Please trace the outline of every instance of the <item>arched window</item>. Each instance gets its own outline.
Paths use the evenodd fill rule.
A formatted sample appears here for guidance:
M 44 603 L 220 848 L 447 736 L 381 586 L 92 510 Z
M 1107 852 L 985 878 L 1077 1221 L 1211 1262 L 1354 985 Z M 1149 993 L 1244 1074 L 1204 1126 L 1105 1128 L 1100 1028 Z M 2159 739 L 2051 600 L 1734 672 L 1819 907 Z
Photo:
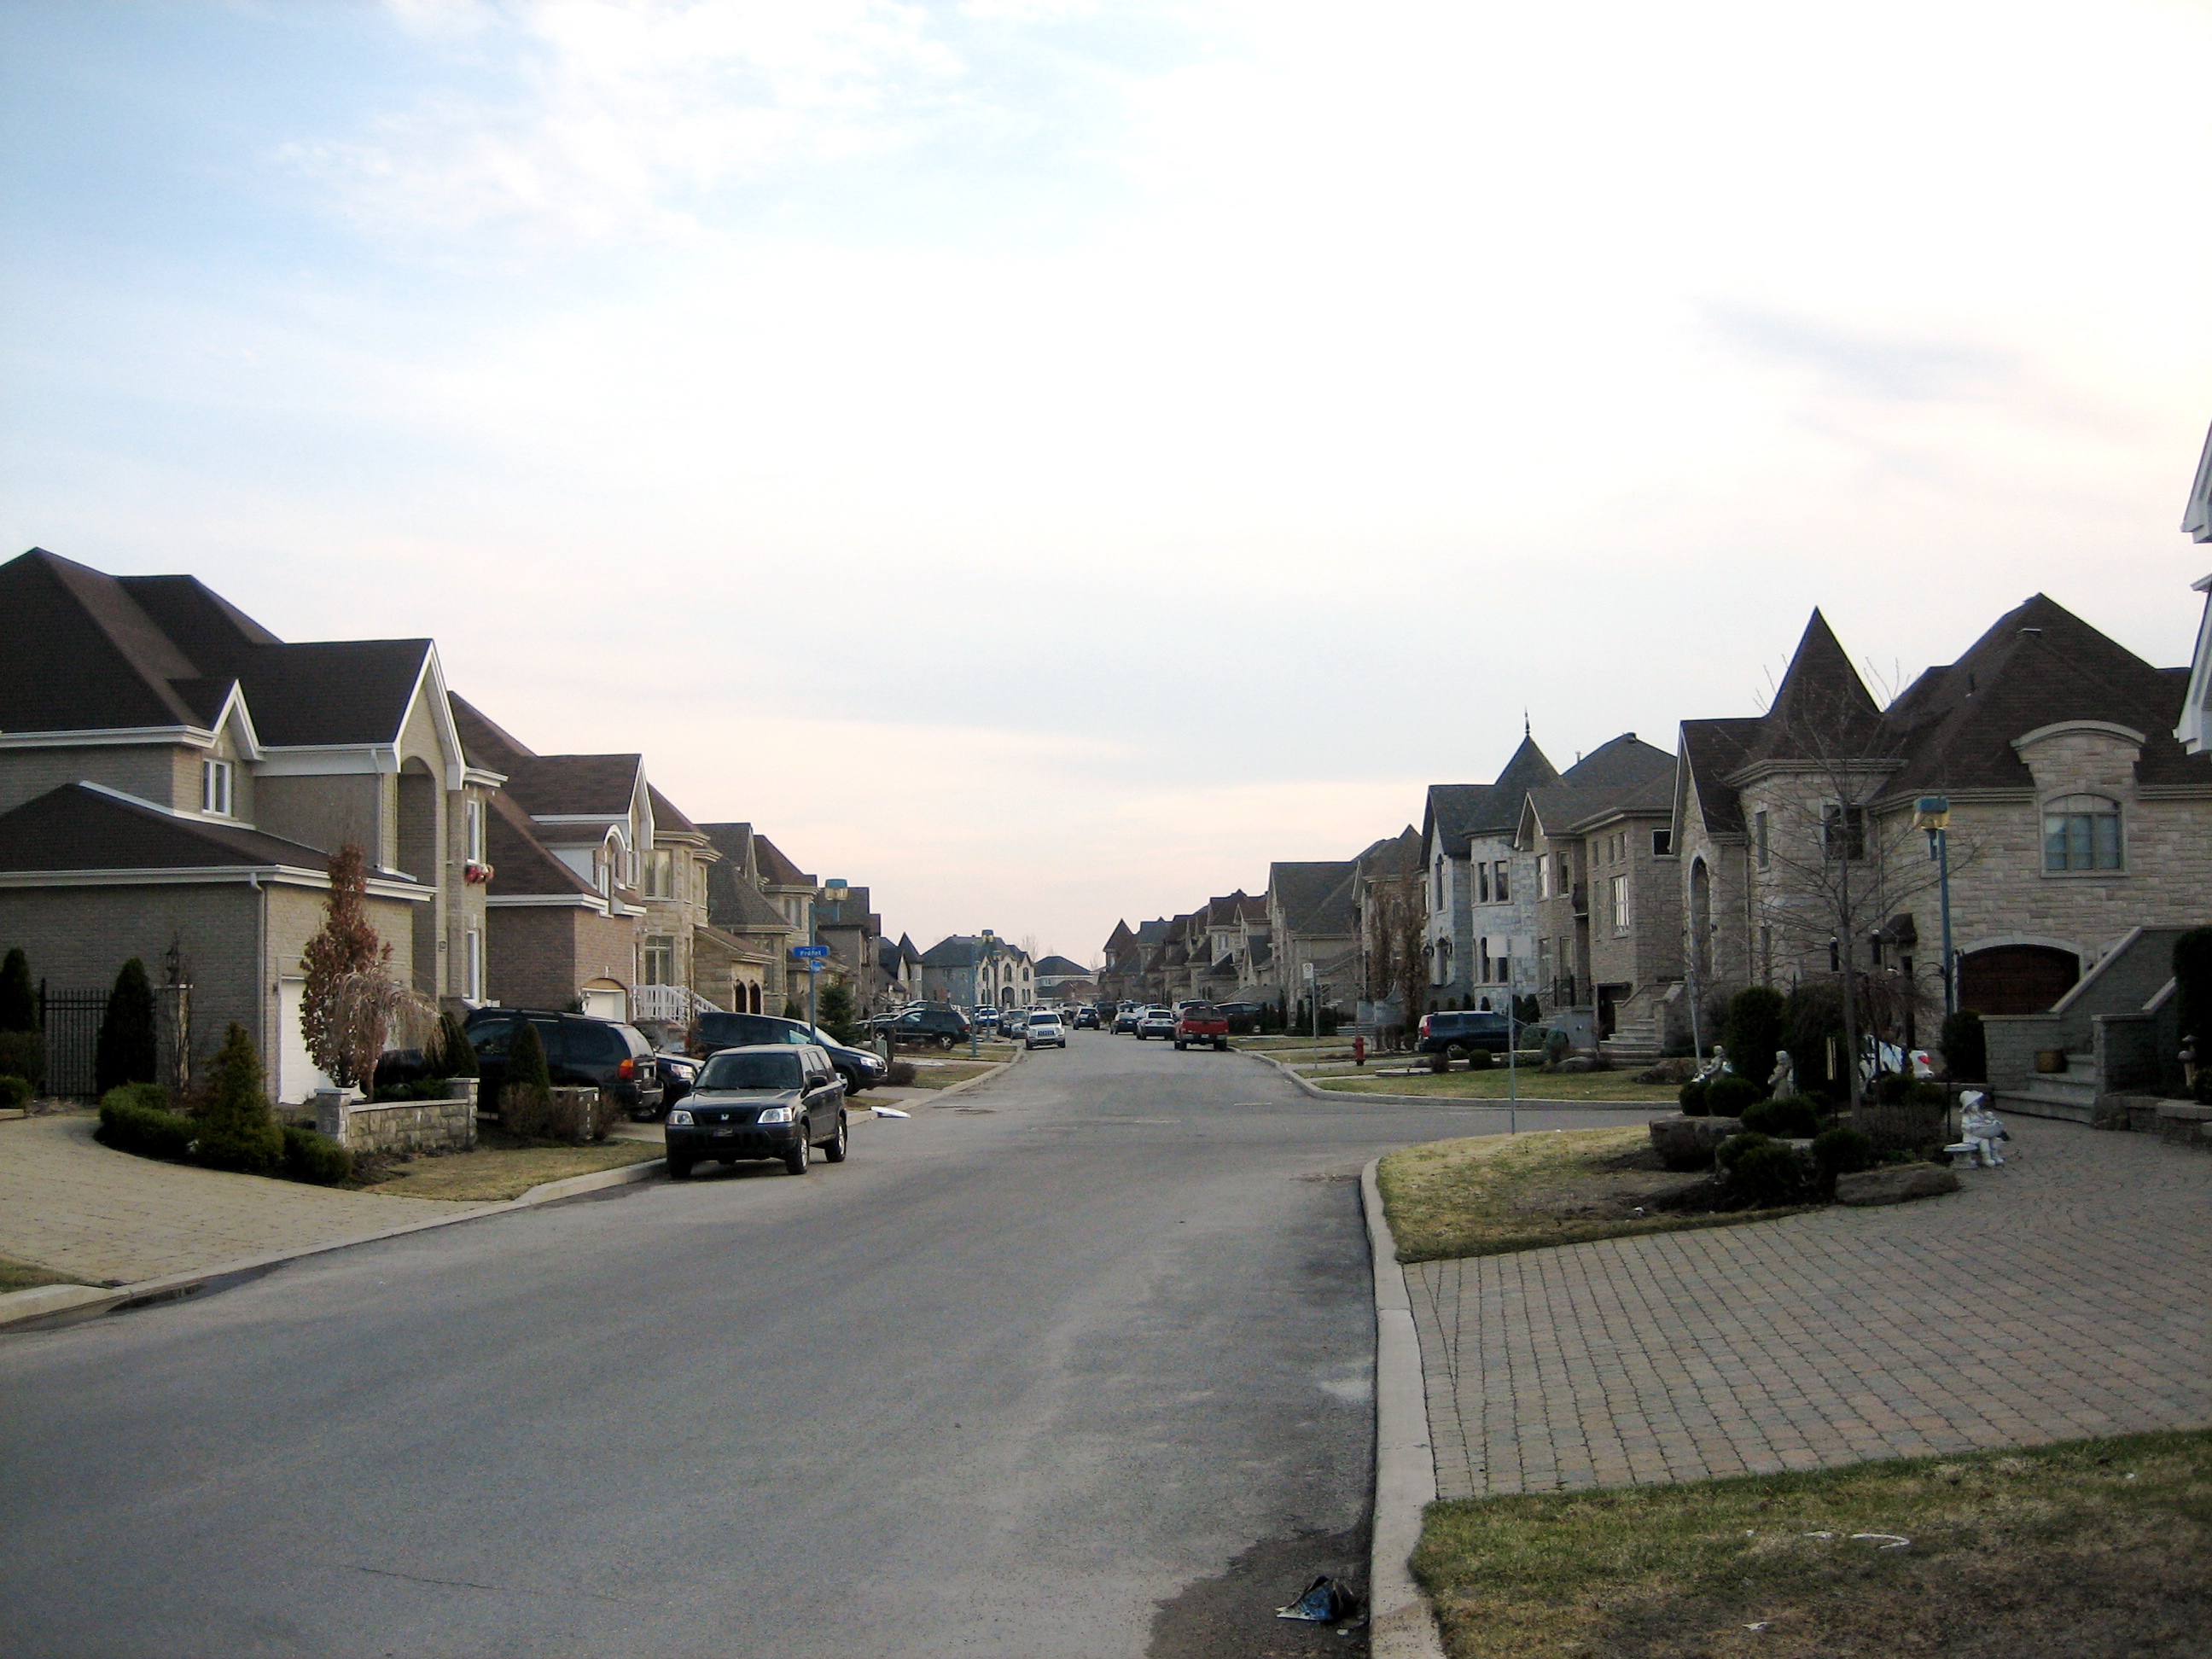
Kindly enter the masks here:
M 2119 804 L 2100 796 L 2077 793 L 2047 802 L 2043 813 L 2044 866 L 2047 872 L 2117 870 L 2122 867 Z

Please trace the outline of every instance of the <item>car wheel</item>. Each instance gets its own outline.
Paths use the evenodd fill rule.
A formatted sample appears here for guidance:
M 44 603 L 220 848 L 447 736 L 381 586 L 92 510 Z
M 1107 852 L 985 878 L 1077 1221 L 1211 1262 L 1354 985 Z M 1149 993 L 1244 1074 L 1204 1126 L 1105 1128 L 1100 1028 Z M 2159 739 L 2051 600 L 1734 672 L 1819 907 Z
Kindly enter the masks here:
M 1186 1044 L 1182 1040 L 1176 1039 L 1173 1045 L 1176 1052 L 1185 1051 Z
M 1213 1046 L 1217 1052 L 1227 1052 L 1230 1045 L 1225 1038 L 1216 1041 Z
M 823 1147 L 824 1161 L 832 1164 L 841 1164 L 846 1160 L 848 1149 L 848 1123 L 846 1115 L 841 1110 L 838 1116 L 835 1138 Z
M 941 1035 L 937 1040 L 937 1046 L 942 1050 L 951 1050 L 955 1045 L 955 1040 L 951 1035 Z
M 807 1126 L 803 1126 L 793 1149 L 787 1154 L 784 1161 L 788 1173 L 793 1176 L 804 1176 L 808 1172 L 811 1159 L 811 1146 Z
M 694 1161 L 689 1157 L 672 1153 L 667 1156 L 666 1165 L 670 1177 L 673 1180 L 684 1181 L 690 1177 Z

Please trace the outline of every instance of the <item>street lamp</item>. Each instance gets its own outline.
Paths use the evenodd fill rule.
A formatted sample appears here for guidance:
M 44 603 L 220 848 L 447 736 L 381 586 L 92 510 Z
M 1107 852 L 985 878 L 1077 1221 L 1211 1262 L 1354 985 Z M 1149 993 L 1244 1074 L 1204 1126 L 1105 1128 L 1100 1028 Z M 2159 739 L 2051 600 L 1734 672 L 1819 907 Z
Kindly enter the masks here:
M 1956 984 L 1948 863 L 1948 836 L 1950 803 L 1946 796 L 1929 795 L 1917 798 L 1915 806 L 1915 823 L 1928 834 L 1931 858 L 1938 862 L 1943 979 L 1945 1012 L 1948 1016 L 1956 1012 Z
M 811 1035 L 818 1036 L 817 1006 L 819 981 L 823 958 L 813 951 L 818 951 L 818 904 L 810 902 L 808 915 L 810 927 L 808 968 L 809 977 L 808 1024 Z M 833 904 L 841 904 L 848 896 L 848 889 L 842 880 L 833 878 L 821 889 L 820 898 Z

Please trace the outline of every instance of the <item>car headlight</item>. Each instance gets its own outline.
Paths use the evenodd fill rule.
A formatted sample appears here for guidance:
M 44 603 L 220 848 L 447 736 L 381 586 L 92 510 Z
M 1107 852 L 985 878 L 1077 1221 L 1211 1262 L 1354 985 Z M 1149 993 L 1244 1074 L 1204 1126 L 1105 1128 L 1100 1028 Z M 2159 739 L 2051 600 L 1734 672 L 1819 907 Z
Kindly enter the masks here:
M 666 1123 L 671 1126 L 688 1126 L 694 1123 L 693 1115 L 689 1109 L 676 1109 L 670 1111 L 666 1118 Z
M 762 1125 L 788 1124 L 793 1121 L 796 1108 L 789 1105 L 768 1107 L 761 1110 L 756 1121 Z

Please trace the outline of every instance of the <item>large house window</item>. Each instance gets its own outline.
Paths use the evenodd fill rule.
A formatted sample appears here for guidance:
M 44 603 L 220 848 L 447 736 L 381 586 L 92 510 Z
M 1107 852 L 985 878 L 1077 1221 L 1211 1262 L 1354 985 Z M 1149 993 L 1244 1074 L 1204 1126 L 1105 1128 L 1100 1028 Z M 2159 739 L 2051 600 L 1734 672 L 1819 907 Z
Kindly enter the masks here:
M 1823 808 L 1823 831 L 1825 856 L 1849 860 L 1862 860 L 1865 855 L 1865 830 L 1863 808 L 1830 803 Z
M 1504 902 L 1509 901 L 1508 876 L 1509 861 L 1501 860 L 1495 862 L 1492 889 L 1497 902 Z
M 1617 875 L 1610 878 L 1610 892 L 1613 929 L 1619 933 L 1627 933 L 1630 926 L 1630 903 L 1628 879 L 1626 876 Z
M 1489 865 L 1479 862 L 1474 866 L 1477 878 L 1479 901 L 1485 903 L 1491 902 L 1492 893 Z
M 465 995 L 472 1001 L 482 1001 L 483 998 L 483 965 L 481 933 L 475 929 L 469 929 L 465 935 Z
M 649 898 L 668 899 L 675 897 L 675 854 L 672 849 L 655 848 L 647 852 L 644 856 L 645 896 Z
M 468 861 L 480 864 L 485 861 L 483 805 L 480 799 L 470 799 L 465 803 L 465 815 L 466 843 L 465 857 Z
M 1553 890 L 1551 860 L 1549 854 L 1538 854 L 1535 861 L 1538 883 L 1538 897 L 1541 899 L 1552 897 Z
M 1771 854 L 1768 813 L 1763 809 L 1754 812 L 1753 829 L 1757 866 L 1763 871 L 1771 866 Z
M 2046 872 L 2117 870 L 2122 867 L 2119 806 L 2117 802 L 2100 796 L 2080 794 L 2057 799 L 2045 805 L 2043 817 L 2044 866 Z
M 672 936 L 653 935 L 644 939 L 641 952 L 641 981 L 647 985 L 662 986 L 676 984 L 676 940 Z
M 227 817 L 233 815 L 234 766 L 232 761 L 222 759 L 204 759 L 202 765 L 202 811 Z

